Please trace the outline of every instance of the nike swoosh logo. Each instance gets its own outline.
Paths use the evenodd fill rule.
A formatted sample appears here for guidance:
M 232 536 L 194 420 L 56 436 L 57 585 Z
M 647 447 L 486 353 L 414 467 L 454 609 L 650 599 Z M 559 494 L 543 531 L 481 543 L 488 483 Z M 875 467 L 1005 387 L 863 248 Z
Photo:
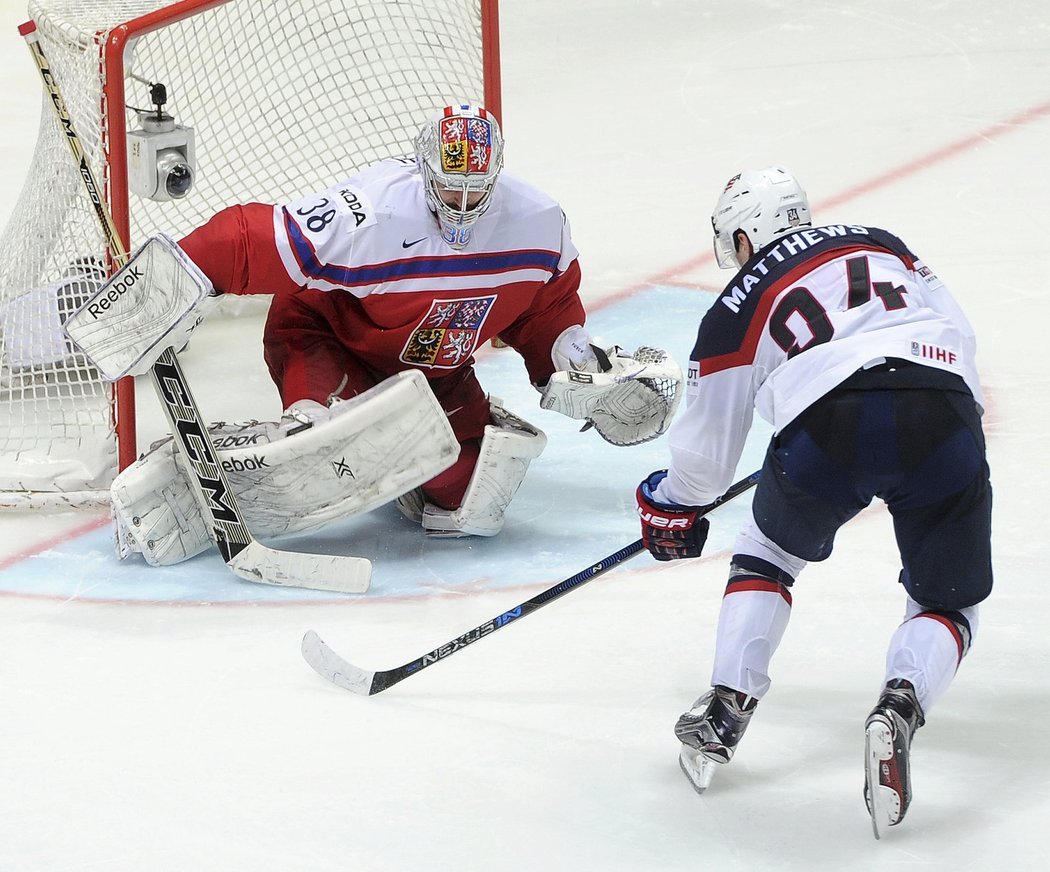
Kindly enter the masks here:
M 411 247 L 425 240 L 428 237 L 423 237 L 412 242 L 405 240 L 402 243 L 402 247 L 406 249 Z

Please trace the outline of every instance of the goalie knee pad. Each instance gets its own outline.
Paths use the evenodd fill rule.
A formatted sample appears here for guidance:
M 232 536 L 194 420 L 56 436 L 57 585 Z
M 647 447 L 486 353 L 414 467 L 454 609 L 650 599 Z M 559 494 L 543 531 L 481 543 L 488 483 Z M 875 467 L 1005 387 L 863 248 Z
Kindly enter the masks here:
M 314 413 L 286 416 L 281 422 L 217 425 L 209 433 L 250 530 L 260 538 L 314 530 L 327 523 L 373 509 L 442 472 L 456 460 L 460 449 L 445 415 L 422 374 L 414 369 L 394 376 L 359 396 Z M 118 530 L 118 548 L 140 551 L 150 565 L 171 565 L 206 550 L 212 542 L 210 526 L 203 518 L 192 484 L 169 438 L 118 475 L 110 491 Z
M 427 534 L 441 537 L 494 536 L 503 528 L 506 510 L 523 481 L 530 462 L 542 452 L 546 444 L 546 434 L 519 417 L 509 412 L 497 401 L 490 398 L 492 423 L 485 428 L 478 459 L 460 507 L 454 510 L 446 510 L 425 502 L 420 500 L 421 494 L 407 494 L 399 500 L 399 508 L 411 519 L 417 516 Z

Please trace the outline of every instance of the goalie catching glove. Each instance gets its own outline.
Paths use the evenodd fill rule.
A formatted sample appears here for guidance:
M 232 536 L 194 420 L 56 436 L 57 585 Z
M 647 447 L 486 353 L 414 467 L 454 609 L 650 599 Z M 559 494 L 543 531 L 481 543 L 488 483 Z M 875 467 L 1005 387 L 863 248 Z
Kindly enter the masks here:
M 639 486 L 636 495 L 641 522 L 643 543 L 655 559 L 662 561 L 700 556 L 708 535 L 710 523 L 704 515 L 708 510 L 709 506 L 689 506 L 659 501 L 652 495 L 667 474 L 666 469 L 651 473 Z
M 590 336 L 582 326 L 574 326 L 563 332 L 552 348 L 552 357 L 556 370 L 542 390 L 541 407 L 587 422 L 607 441 L 618 446 L 635 445 L 655 438 L 665 432 L 670 424 L 679 401 L 682 378 L 681 370 L 665 351 L 641 346 L 631 357 L 616 345 L 606 350 L 592 344 Z

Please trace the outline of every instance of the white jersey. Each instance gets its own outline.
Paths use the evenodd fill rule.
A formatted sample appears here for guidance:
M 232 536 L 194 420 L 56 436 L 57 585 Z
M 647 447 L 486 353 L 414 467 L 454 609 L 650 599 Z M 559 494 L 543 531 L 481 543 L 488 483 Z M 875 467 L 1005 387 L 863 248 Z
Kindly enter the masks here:
M 360 298 L 392 294 L 430 293 L 439 285 L 443 293 L 488 290 L 521 282 L 544 283 L 565 270 L 578 255 L 571 239 L 568 224 L 558 203 L 507 172 L 502 172 L 493 190 L 490 208 L 474 227 L 471 242 L 462 250 L 450 249 L 436 230 L 435 217 L 425 202 L 423 186 L 413 158 L 384 160 L 324 191 L 273 209 L 274 234 L 281 259 L 290 278 L 298 285 L 316 290 L 348 292 Z
M 428 378 L 440 378 L 473 364 L 473 353 L 496 335 L 521 354 L 533 383 L 544 383 L 553 370 L 551 348 L 562 331 L 586 321 L 579 293 L 580 269 L 568 222 L 556 201 L 506 171 L 501 173 L 487 211 L 474 225 L 471 241 L 460 250 L 444 243 L 438 222 L 425 200 L 423 183 L 413 159 L 387 159 L 338 184 L 284 205 L 251 204 L 226 208 L 179 243 L 222 294 L 268 293 L 284 300 L 284 305 L 271 309 L 266 336 L 280 332 L 284 344 L 295 346 L 294 332 L 305 329 L 302 342 L 309 343 L 312 326 L 303 327 L 302 312 L 309 310 L 353 357 L 381 374 L 392 374 L 408 367 L 420 368 Z
M 731 482 L 756 410 L 778 432 L 809 406 L 859 370 L 893 357 L 955 373 L 963 379 L 981 407 L 983 402 L 975 364 L 976 341 L 971 325 L 943 283 L 896 237 L 875 227 L 833 225 L 797 230 L 768 244 L 735 276 L 702 320 L 688 373 L 685 408 L 669 429 L 671 468 L 655 494 L 660 500 L 702 506 L 722 494 Z

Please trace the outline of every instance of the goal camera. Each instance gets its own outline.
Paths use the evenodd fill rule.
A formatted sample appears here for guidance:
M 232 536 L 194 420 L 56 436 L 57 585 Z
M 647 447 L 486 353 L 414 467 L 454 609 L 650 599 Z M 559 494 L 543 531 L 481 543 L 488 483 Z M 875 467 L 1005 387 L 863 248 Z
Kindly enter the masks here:
M 128 130 L 128 153 L 129 187 L 137 195 L 157 201 L 169 201 L 183 198 L 191 191 L 195 176 L 194 128 L 178 125 L 172 116 L 162 110 L 166 100 L 166 90 L 163 84 L 152 84 L 150 90 L 154 110 L 138 110 L 138 121 L 141 129 Z

